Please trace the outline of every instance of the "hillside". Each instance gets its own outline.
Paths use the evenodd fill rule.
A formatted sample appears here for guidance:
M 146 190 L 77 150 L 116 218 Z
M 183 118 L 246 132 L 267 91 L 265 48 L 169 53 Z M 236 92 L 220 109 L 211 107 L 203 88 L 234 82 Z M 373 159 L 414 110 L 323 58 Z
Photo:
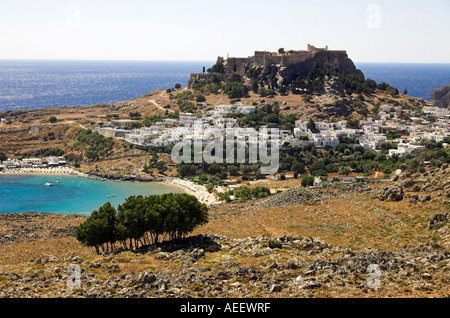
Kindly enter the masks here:
M 274 181 L 270 178 L 241 182 L 250 187 L 263 184 L 272 190 L 272 195 L 263 199 L 223 203 L 209 210 L 210 222 L 198 228 L 186 240 L 149 246 L 134 252 L 127 251 L 98 256 L 94 249 L 82 246 L 74 237 L 74 230 L 86 217 L 30 213 L 0 215 L 0 296 L 33 297 L 211 297 L 215 298 L 234 297 L 259 298 L 306 297 L 444 297 L 450 294 L 449 286 L 450 254 L 449 249 L 448 210 L 450 198 L 450 167 L 439 160 L 430 167 L 418 168 L 412 157 L 403 162 L 403 172 L 380 181 L 374 178 L 359 184 L 331 183 L 320 189 L 302 187 L 301 181 L 288 174 L 285 180 Z M 324 89 L 320 92 L 297 94 L 291 91 L 264 95 L 250 90 L 244 97 L 232 98 L 224 92 L 210 92 L 201 87 L 161 90 L 154 91 L 133 100 L 104 105 L 5 112 L 0 115 L 8 121 L 1 124 L 0 149 L 11 157 L 39 155 L 40 151 L 60 149 L 84 172 L 118 177 L 135 176 L 149 179 L 178 175 L 177 167 L 169 163 L 167 171 L 161 173 L 155 168 L 151 174 L 143 173 L 143 167 L 154 155 L 144 148 L 131 146 L 124 140 L 100 138 L 102 148 L 97 150 L 99 157 L 91 161 L 85 153 L 90 146 L 81 142 L 88 126 L 112 119 L 137 119 L 141 122 L 148 118 L 166 118 L 177 111 L 182 113 L 187 101 L 194 104 L 193 114 L 199 115 L 217 105 L 239 102 L 259 108 L 278 104 L 281 115 L 292 114 L 303 120 L 361 119 L 369 115 L 376 115 L 381 105 L 398 106 L 419 111 L 428 103 L 420 99 L 394 93 L 382 86 L 369 93 L 361 92 L 348 94 L 340 85 L 338 79 L 324 78 Z M 367 267 L 372 264 L 379 264 L 382 276 L 380 289 L 375 290 L 367 286 Z M 81 288 L 71 290 L 67 286 L 69 264 L 76 264 L 81 270 Z M 309 159 L 357 160 L 358 154 L 349 152 L 333 157 L 322 149 Z M 157 152 L 156 159 L 171 162 L 168 153 Z M 205 108 L 198 107 L 196 98 L 201 94 L 204 98 Z M 56 117 L 56 122 L 48 121 L 51 116 Z M 398 198 L 394 202 L 385 198 Z
M 303 190 L 297 193 L 300 199 L 285 201 L 283 207 L 271 207 L 278 197 L 241 203 L 225 204 L 210 211 L 210 222 L 199 228 L 186 239 L 149 246 L 134 252 L 125 251 L 97 256 L 93 247 L 84 247 L 74 239 L 75 227 L 86 219 L 82 216 L 29 213 L 0 215 L 0 296 L 31 297 L 140 297 L 163 298 L 210 297 L 214 298 L 233 297 L 259 298 L 348 297 L 445 297 L 450 295 L 449 282 L 450 260 L 448 203 L 444 191 L 450 191 L 449 185 L 450 167 L 413 175 L 402 175 L 398 180 L 385 183 L 383 187 L 405 186 L 405 199 L 394 202 L 382 201 L 377 197 L 382 188 L 352 187 L 333 190 Z M 378 290 L 367 286 L 367 267 L 372 264 L 378 264 L 382 273 Z M 70 274 L 67 267 L 77 265 L 81 272 L 79 288 L 72 289 L 66 284 Z M 423 195 L 424 191 L 432 196 L 430 200 L 411 201 L 414 194 Z
M 31 157 L 42 155 L 50 150 L 61 149 L 70 161 L 80 162 L 82 171 L 104 175 L 131 175 L 151 179 L 162 175 L 155 171 L 152 177 L 142 173 L 142 166 L 152 157 L 144 150 L 130 146 L 127 142 L 115 139 L 113 149 L 103 158 L 94 162 L 83 157 L 83 152 L 74 148 L 78 134 L 88 126 L 114 118 L 119 119 L 130 119 L 130 113 L 140 113 L 139 121 L 149 117 L 164 118 L 176 112 L 182 113 L 179 100 L 175 95 L 189 96 L 185 101 L 195 104 L 195 96 L 200 93 L 193 89 L 183 88 L 179 90 L 157 90 L 135 99 L 112 104 L 76 107 L 49 108 L 32 110 L 4 112 L 0 114 L 8 123 L 0 123 L 0 150 L 10 158 Z M 384 91 L 378 91 L 373 94 L 362 93 L 343 96 L 328 88 L 321 94 L 313 94 L 307 98 L 303 95 L 290 93 L 265 96 L 249 91 L 247 95 L 239 99 L 240 104 L 261 106 L 268 105 L 279 105 L 281 115 L 292 114 L 299 120 L 335 120 L 351 118 L 360 119 L 366 116 L 375 116 L 380 105 L 400 105 L 406 109 L 419 110 L 428 103 L 420 99 L 398 94 L 394 96 Z M 230 104 L 230 98 L 223 93 L 202 93 L 208 106 L 191 111 L 199 117 L 203 112 L 214 109 L 214 105 Z M 160 159 L 170 163 L 170 156 L 159 154 Z M 176 170 L 169 165 L 168 175 L 176 175 Z M 58 120 L 53 123 L 48 120 L 53 116 Z

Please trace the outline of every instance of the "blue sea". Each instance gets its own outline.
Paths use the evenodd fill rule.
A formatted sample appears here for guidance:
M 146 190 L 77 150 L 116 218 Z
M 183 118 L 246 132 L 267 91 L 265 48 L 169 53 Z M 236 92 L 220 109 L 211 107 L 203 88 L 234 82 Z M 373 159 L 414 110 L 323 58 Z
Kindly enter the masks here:
M 45 212 L 63 214 L 74 214 L 89 215 L 92 211 L 96 210 L 105 203 L 109 202 L 116 207 L 124 202 L 126 198 L 132 195 L 154 195 L 172 192 L 173 193 L 182 193 L 181 189 L 173 185 L 158 183 L 127 182 L 103 181 L 76 176 L 58 175 L 34 175 L 30 174 L 18 175 L 4 175 L 0 174 L 0 213 Z M 45 186 L 46 182 L 53 182 L 54 186 Z M 60 182 L 56 182 L 59 178 Z
M 207 69 L 215 63 L 210 61 L 198 62 L 167 62 L 145 61 L 59 61 L 37 60 L 0 60 L 0 112 L 8 110 L 43 108 L 47 107 L 80 106 L 99 104 L 107 104 L 139 97 L 152 90 L 171 88 L 177 83 L 186 86 L 190 73 L 201 73 L 204 65 Z M 357 67 L 362 70 L 366 77 L 373 79 L 378 83 L 385 82 L 397 88 L 402 92 L 406 87 L 409 95 L 429 100 L 431 90 L 445 84 L 450 84 L 450 64 L 420 64 L 356 63 Z
M 402 94 L 405 88 L 408 90 L 408 95 L 430 101 L 430 94 L 432 90 L 442 85 L 450 84 L 450 64 L 419 64 L 397 63 L 355 63 L 356 67 L 360 69 L 366 77 L 374 80 L 378 83 L 385 82 L 398 89 Z
M 85 106 L 97 104 L 107 104 L 139 97 L 155 89 L 162 89 L 173 88 L 177 82 L 186 87 L 190 73 L 201 73 L 204 65 L 207 69 L 212 66 L 214 62 L 163 62 L 141 61 L 78 61 L 20 60 L 0 60 L 0 112 L 8 110 L 31 109 L 50 107 L 77 106 Z

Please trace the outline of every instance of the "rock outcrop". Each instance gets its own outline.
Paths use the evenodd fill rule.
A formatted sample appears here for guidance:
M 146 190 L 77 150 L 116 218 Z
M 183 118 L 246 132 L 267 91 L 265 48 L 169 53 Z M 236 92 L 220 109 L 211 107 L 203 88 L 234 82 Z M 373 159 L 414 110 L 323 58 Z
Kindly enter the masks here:
M 439 87 L 431 91 L 431 95 L 430 99 L 436 107 L 445 108 L 449 108 L 450 102 L 450 84 L 448 84 Z
M 379 192 L 378 198 L 382 201 L 399 201 L 403 200 L 404 196 L 404 192 L 402 188 L 397 186 L 392 186 L 394 187 L 388 187 Z
M 356 75 L 364 79 L 364 74 L 359 70 L 356 67 L 353 62 L 348 56 L 346 52 L 342 51 L 321 51 L 316 54 L 313 58 L 305 60 L 305 61 L 288 65 L 287 67 L 280 71 L 280 75 L 286 78 L 290 81 L 296 79 L 299 75 L 306 76 L 309 72 L 309 71 L 317 68 L 324 69 L 331 69 L 335 70 L 340 73 L 344 73 Z
M 317 48 L 309 44 L 307 51 L 291 51 L 278 53 L 274 52 L 256 51 L 253 57 L 243 58 L 229 57 L 225 59 L 219 56 L 215 65 L 220 65 L 219 72 L 209 73 L 192 73 L 188 82 L 189 89 L 193 83 L 203 83 L 214 75 L 221 80 L 223 80 L 235 71 L 245 79 L 248 75 L 248 70 L 265 69 L 270 68 L 271 73 L 276 70 L 276 77 L 279 83 L 285 78 L 289 81 L 295 80 L 299 76 L 305 76 L 312 70 L 317 68 L 324 69 L 331 69 L 341 73 L 351 74 L 364 78 L 364 74 L 356 68 L 353 62 L 348 56 L 346 51 L 336 50 L 328 50 L 328 47 L 324 48 Z M 255 79 L 252 75 L 251 78 L 247 78 L 247 83 Z

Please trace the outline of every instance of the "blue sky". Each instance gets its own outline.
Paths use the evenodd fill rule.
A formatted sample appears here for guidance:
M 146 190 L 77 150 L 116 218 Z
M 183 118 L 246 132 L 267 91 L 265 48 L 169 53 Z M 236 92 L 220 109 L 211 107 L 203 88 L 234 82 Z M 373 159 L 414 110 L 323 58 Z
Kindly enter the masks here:
M 345 50 L 355 62 L 450 63 L 450 0 L 409 1 L 361 0 L 336 1 L 324 0 L 313 1 L 291 0 L 228 0 L 224 1 L 208 0 L 169 0 L 161 1 L 117 0 L 113 1 L 55 0 L 0 0 L 0 59 L 71 59 L 126 60 L 190 60 L 213 61 L 218 56 L 250 56 L 256 50 L 276 51 L 281 47 L 288 49 L 306 49 L 307 44 Z

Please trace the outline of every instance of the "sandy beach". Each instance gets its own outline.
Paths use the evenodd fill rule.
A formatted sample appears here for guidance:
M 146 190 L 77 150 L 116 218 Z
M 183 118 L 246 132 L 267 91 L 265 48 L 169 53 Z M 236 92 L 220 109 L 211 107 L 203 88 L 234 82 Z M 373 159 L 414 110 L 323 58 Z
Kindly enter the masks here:
M 3 171 L 0 171 L 0 175 L 3 174 L 67 174 L 65 175 L 69 174 L 82 176 L 86 175 L 77 171 L 76 171 L 69 167 L 45 167 L 41 168 L 31 167 L 28 167 L 24 168 L 7 169 Z
M 220 203 L 220 202 L 216 197 L 214 193 L 209 193 L 207 189 L 203 186 L 195 183 L 191 181 L 175 178 L 173 179 L 165 179 L 164 183 L 172 184 L 183 188 L 184 192 L 195 196 L 200 202 L 204 203 L 209 206 Z

